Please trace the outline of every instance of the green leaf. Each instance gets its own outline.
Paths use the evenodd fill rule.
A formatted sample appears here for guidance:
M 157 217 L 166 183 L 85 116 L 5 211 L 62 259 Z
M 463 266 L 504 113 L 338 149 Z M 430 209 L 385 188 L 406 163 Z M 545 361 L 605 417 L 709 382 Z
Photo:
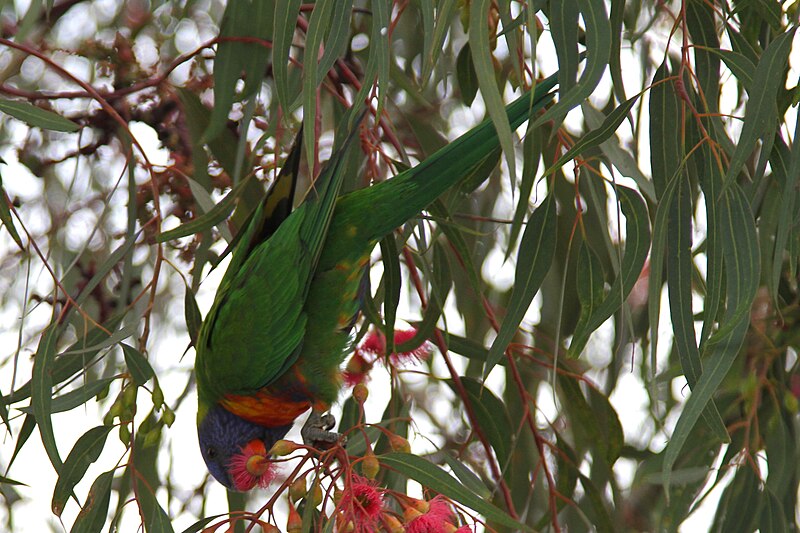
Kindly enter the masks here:
M 707 51 L 714 54 L 719 55 L 725 64 L 737 80 L 749 94 L 753 84 L 753 74 L 756 69 L 756 65 L 746 55 L 730 50 L 708 48 Z
M 425 55 L 423 63 L 423 71 L 421 80 L 424 84 L 429 80 L 433 68 L 437 63 L 439 56 L 444 49 L 444 42 L 450 28 L 452 18 L 456 8 L 457 0 L 437 0 L 436 21 L 430 48 L 430 54 Z
M 650 245 L 650 223 L 645 203 L 639 194 L 632 189 L 618 185 L 616 189 L 621 209 L 626 218 L 626 228 L 625 253 L 622 259 L 621 270 L 606 297 L 587 320 L 585 326 L 580 330 L 575 331 L 569 350 L 571 357 L 577 357 L 581 353 L 591 333 L 621 307 L 638 279 L 649 251 Z
M 95 533 L 101 530 L 105 523 L 108 510 L 114 472 L 113 470 L 102 474 L 95 480 L 90 489 L 86 502 L 78 516 L 71 530 L 71 533 Z
M 552 165 L 545 172 L 543 176 L 544 178 L 562 167 L 565 163 L 569 161 L 586 149 L 597 146 L 612 136 L 616 131 L 619 126 L 626 117 L 638 99 L 639 95 L 635 95 L 613 110 L 605 119 L 600 127 L 591 131 L 585 135 Z
M 273 48 L 272 52 L 273 62 L 273 71 L 277 96 L 284 114 L 290 111 L 292 100 L 289 93 L 289 77 L 288 68 L 292 41 L 302 0 L 284 0 L 276 2 L 275 7 L 273 35 Z
M 214 64 L 214 105 L 204 137 L 207 141 L 216 137 L 223 130 L 233 103 L 236 99 L 236 85 L 243 72 L 246 78 L 244 90 L 239 99 L 246 98 L 254 94 L 260 87 L 270 55 L 268 48 L 260 43 L 225 40 L 225 38 L 248 37 L 269 41 L 274 24 L 273 18 L 275 7 L 273 0 L 239 0 L 227 4 L 221 25 L 220 39 Z
M 68 411 L 86 403 L 90 399 L 96 396 L 108 386 L 108 385 L 117 378 L 109 377 L 88 381 L 80 387 L 64 394 L 53 398 L 51 405 L 51 413 L 55 413 Z M 22 407 L 18 410 L 29 414 L 33 414 L 33 407 Z
M 468 41 L 462 48 L 458 55 L 456 66 L 457 78 L 461 95 L 462 102 L 467 106 L 471 106 L 477 93 L 479 85 L 473 62 L 472 56 Z
M 511 225 L 509 237 L 509 244 L 506 248 L 504 260 L 508 260 L 513 250 L 513 245 L 517 240 L 522 229 L 524 220 L 528 212 L 531 194 L 537 181 L 537 174 L 543 146 L 546 142 L 547 132 L 546 128 L 531 129 L 532 122 L 530 123 L 524 139 L 522 148 L 523 166 L 519 196 Z
M 85 336 L 77 341 L 55 359 L 52 370 L 52 384 L 58 384 L 70 378 L 92 360 L 101 349 L 116 343 L 131 335 L 126 331 L 132 331 L 136 328 L 125 328 L 115 332 L 115 328 L 120 324 L 122 316 L 118 316 L 106 321 L 106 327 L 113 332 L 111 336 L 99 327 L 92 327 Z M 33 379 L 3 398 L 3 402 L 8 405 L 27 399 L 31 396 Z
M 692 246 L 692 222 L 693 212 L 691 199 L 690 182 L 676 177 L 678 181 L 676 194 L 670 210 L 669 229 L 667 233 L 667 275 L 671 321 L 673 326 L 674 340 L 681 366 L 690 388 L 694 388 L 702 373 L 702 366 L 694 328 L 694 315 L 692 309 L 692 273 L 693 269 Z M 728 438 L 725 426 L 715 405 L 712 401 L 703 417 L 719 439 L 723 441 Z
M 556 205 L 553 194 L 550 194 L 531 216 L 521 239 L 516 268 L 514 285 L 506 317 L 502 324 L 489 352 L 484 374 L 484 380 L 502 356 L 515 334 L 552 263 L 556 246 Z
M 394 234 L 389 233 L 380 243 L 384 271 L 383 275 L 385 296 L 384 297 L 384 320 L 385 322 L 384 333 L 386 341 L 386 353 L 390 354 L 395 352 L 394 340 L 394 329 L 401 291 L 402 283 L 398 249 Z
M 758 240 L 753 214 L 748 201 L 740 187 L 730 187 L 722 196 L 718 206 L 720 210 L 719 225 L 727 279 L 727 307 L 726 314 L 719 328 L 709 339 L 709 344 L 722 343 L 734 329 L 740 326 L 741 319 L 747 319 L 758 288 L 760 277 L 760 262 Z
M 201 232 L 211 228 L 226 219 L 233 210 L 237 201 L 242 194 L 250 180 L 248 176 L 241 180 L 235 187 L 230 190 L 226 196 L 209 211 L 198 217 L 174 229 L 162 233 L 155 237 L 156 242 L 164 242 Z
M 380 429 L 373 425 L 367 427 L 362 431 L 355 431 L 351 433 L 351 437 L 348 440 L 346 448 L 348 454 L 354 456 L 363 456 L 367 448 L 367 439 L 373 447 L 382 434 Z M 385 426 L 389 424 L 384 421 L 377 425 L 379 426 Z
M 477 424 L 488 440 L 496 454 L 499 465 L 503 467 L 509 464 L 512 443 L 511 439 L 514 432 L 508 412 L 504 403 L 478 380 L 465 376 L 461 376 L 461 382 L 467 394 L 465 401 L 469 401 L 476 418 Z M 447 384 L 457 395 L 458 391 L 453 380 L 447 379 Z
M 487 499 L 491 498 L 491 492 L 476 474 L 456 458 L 452 457 L 449 453 L 444 453 L 443 456 L 448 465 L 456 476 L 466 488 L 470 490 L 482 498 Z
M 5 476 L 0 475 L 0 485 L 5 484 L 5 485 L 20 486 L 29 486 L 24 483 L 14 480 Z
M 325 32 L 330 28 L 333 7 L 337 0 L 320 0 L 315 3 L 309 20 L 304 49 L 303 64 L 302 98 L 303 112 L 303 142 L 307 160 L 311 166 L 315 159 L 315 141 L 316 129 L 314 125 L 317 118 L 317 90 L 322 80 L 318 73 L 318 56 Z M 371 41 L 370 49 L 378 44 Z
M 505 155 L 509 171 L 512 178 L 512 185 L 515 181 L 516 171 L 512 134 L 504 109 L 503 101 L 497 85 L 490 47 L 489 25 L 486 23 L 492 0 L 473 0 L 470 6 L 470 21 L 468 33 L 471 53 L 474 67 L 483 99 L 488 113 L 496 129 L 500 145 Z
M 138 492 L 138 499 L 142 513 L 143 522 L 147 533 L 173 533 L 174 529 L 168 515 L 158 502 L 152 490 L 156 488 L 142 487 Z
M 586 66 L 577 84 L 560 97 L 559 102 L 545 112 L 535 121 L 533 126 L 537 127 L 551 120 L 561 121 L 570 109 L 578 105 L 593 93 L 604 73 L 608 64 L 612 42 L 604 0 L 579 0 L 579 4 L 586 28 Z
M 760 89 L 751 94 L 747 102 L 743 128 L 731 159 L 725 178 L 724 190 L 730 186 L 743 167 L 747 158 L 751 155 L 759 138 L 775 133 L 774 123 L 777 118 L 777 111 L 776 100 L 778 91 L 784 84 L 788 58 L 796 28 L 791 29 L 777 37 L 765 50 L 753 76 L 753 86 Z
M 775 151 L 777 156 L 770 161 L 774 174 L 783 174 L 783 181 L 781 193 L 781 200 L 778 217 L 780 224 L 775 235 L 774 250 L 772 261 L 771 281 L 769 285 L 777 291 L 784 262 L 784 256 L 789 240 L 792 224 L 788 221 L 792 220 L 791 214 L 796 212 L 797 207 L 797 187 L 800 171 L 800 107 L 799 105 L 795 117 L 795 129 L 788 170 L 785 170 L 785 163 L 779 152 Z M 773 294 L 773 299 L 777 302 L 777 294 Z
M 614 169 L 624 176 L 634 180 L 640 192 L 649 202 L 656 203 L 656 198 L 655 188 L 652 179 L 644 175 L 636 160 L 627 149 L 623 148 L 617 135 L 612 134 L 609 138 L 600 143 L 599 147 Z M 581 107 L 586 124 L 593 129 L 600 127 L 606 118 L 602 113 L 585 102 Z
M 723 323 L 704 346 L 704 351 L 711 353 L 705 358 L 707 363 L 697 384 L 685 405 L 664 453 L 665 488 L 667 487 L 672 468 L 693 427 L 730 369 L 739 352 L 749 325 L 749 310 L 758 288 L 760 267 L 755 225 L 749 205 L 742 191 L 735 182 L 722 195 L 720 203 L 720 228 L 726 271 L 727 310 Z
M 761 512 L 759 516 L 759 528 L 761 532 L 780 533 L 788 533 L 790 530 L 790 526 L 787 522 L 785 511 L 781 502 L 769 488 L 765 488 L 762 498 Z
M 580 330 L 585 328 L 589 318 L 602 301 L 604 296 L 604 283 L 605 277 L 603 271 L 602 264 L 587 242 L 583 241 L 579 251 L 576 278 L 576 282 L 578 297 L 582 310 L 575 330 Z
M 625 101 L 626 99 L 621 62 L 621 44 L 623 32 L 623 27 L 625 7 L 625 0 L 612 0 L 610 10 L 610 28 L 612 40 L 612 46 L 610 56 L 609 69 L 613 83 L 614 93 L 618 101 Z
M 571 377 L 558 374 L 558 383 L 565 397 L 564 407 L 569 416 L 572 428 L 577 440 L 585 451 L 597 449 L 605 461 L 606 468 L 610 469 L 619 457 L 624 441 L 624 437 L 618 415 L 611 405 L 607 397 L 593 388 L 589 387 L 591 402 L 587 401 L 577 382 Z
M 154 376 L 155 372 L 146 357 L 140 352 L 134 348 L 122 342 L 121 345 L 126 363 L 131 375 L 133 382 L 136 386 L 141 386 Z
M 91 429 L 81 436 L 77 441 L 68 455 L 57 480 L 52 499 L 51 508 L 54 514 L 60 517 L 66 503 L 77 483 L 81 481 L 89 466 L 97 460 L 102 452 L 108 435 L 113 428 L 112 426 L 100 426 Z
M 185 287 L 184 306 L 185 321 L 187 326 L 187 331 L 190 337 L 192 346 L 196 346 L 199 335 L 200 328 L 202 324 L 202 316 L 201 314 L 193 292 L 187 284 Z
M 431 0 L 420 0 L 419 5 L 419 9 L 422 22 L 423 46 L 422 50 L 423 68 L 422 80 L 427 80 L 431 69 L 430 60 L 432 53 L 432 45 L 434 38 L 434 31 L 435 15 L 434 10 L 435 4 L 442 4 L 443 2 Z
M 52 374 L 52 368 L 56 350 L 56 343 L 59 333 L 58 325 L 54 322 L 45 329 L 41 336 L 33 364 L 31 383 L 31 403 L 44 447 L 47 454 L 56 471 L 60 471 L 62 464 L 55 438 L 51 419 L 52 387 L 53 383 Z
M 589 502 L 588 513 L 592 519 L 592 524 L 598 533 L 613 533 L 615 529 L 608 511 L 605 505 L 605 499 L 602 493 L 595 485 L 590 478 L 579 472 L 579 479 Z
M 448 345 L 448 350 L 456 353 L 473 360 L 481 362 L 487 361 L 489 351 L 480 343 L 472 339 L 455 335 L 451 333 L 442 331 L 443 336 L 444 335 Z M 501 359 L 498 363 L 502 366 L 506 366 L 506 361 Z
M 652 178 L 657 198 L 661 200 L 670 178 L 674 177 L 683 158 L 683 150 L 680 135 L 680 128 L 676 126 L 675 117 L 681 116 L 681 102 L 675 91 L 671 81 L 664 81 L 672 76 L 669 67 L 668 59 L 655 71 L 650 92 L 649 114 L 650 120 L 650 158 L 652 173 Z
M 333 14 L 329 23 L 329 30 L 325 38 L 325 45 L 323 55 L 317 66 L 317 79 L 318 83 L 323 79 L 339 57 L 344 55 L 346 51 L 350 36 L 350 20 L 353 4 L 353 0 L 335 0 L 333 8 Z
M 0 99 L 0 111 L 28 124 L 28 125 L 44 129 L 62 132 L 74 132 L 80 129 L 80 125 L 55 113 L 35 106 L 27 102 L 6 100 Z
M 20 451 L 29 438 L 36 426 L 36 418 L 31 414 L 27 414 L 17 436 L 17 440 L 14 450 L 6 468 L 9 470 Z
M 482 514 L 489 520 L 508 527 L 531 532 L 531 528 L 524 524 L 517 522 L 506 513 L 466 488 L 455 478 L 433 463 L 415 455 L 403 453 L 389 453 L 379 457 L 382 464 L 399 472 L 418 482 L 422 485 Z
M 182 533 L 197 533 L 204 530 L 206 526 L 215 520 L 222 517 L 227 516 L 226 514 L 217 514 L 217 515 L 206 517 L 196 522 L 184 530 Z
M 390 55 L 391 51 L 389 36 L 390 22 L 393 2 L 389 0 L 371 0 L 373 14 L 372 19 L 372 30 L 370 40 L 370 47 L 374 49 L 377 66 L 377 80 L 378 94 L 376 116 L 381 116 L 387 96 L 391 59 Z M 372 58 L 372 49 L 369 57 Z
M 580 59 L 578 51 L 579 7 L 577 2 L 558 2 L 551 5 L 549 16 L 551 24 L 551 32 L 559 67 L 558 71 L 559 85 L 559 96 L 563 99 L 576 84 Z
M 2 177 L 0 174 L 0 221 L 4 225 L 11 236 L 20 249 L 25 249 L 19 234 L 16 229 L 12 216 L 10 208 L 10 202 L 7 194 L 2 184 Z M 4 163 L 1 158 L 0 163 Z
M 751 465 L 745 464 L 738 467 L 731 483 L 725 490 L 720 500 L 712 527 L 717 526 L 712 530 L 719 531 L 741 533 L 753 531 L 759 514 L 759 479 Z
M 247 496 L 243 493 L 228 491 L 226 490 L 229 514 L 234 515 L 243 513 L 247 502 Z M 244 521 L 238 521 L 234 527 L 234 533 L 244 533 Z
M 701 0 L 691 0 L 686 5 L 686 17 L 690 35 L 694 48 L 694 54 L 695 60 L 694 71 L 704 98 L 703 99 L 709 112 L 717 112 L 720 90 L 720 59 L 714 55 L 708 50 L 717 50 L 721 47 L 717 29 L 714 8 Z

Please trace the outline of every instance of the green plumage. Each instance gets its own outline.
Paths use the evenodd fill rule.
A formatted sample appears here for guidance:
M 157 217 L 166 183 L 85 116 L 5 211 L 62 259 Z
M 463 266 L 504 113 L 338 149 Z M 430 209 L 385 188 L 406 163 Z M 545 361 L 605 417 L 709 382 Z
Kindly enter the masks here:
M 198 342 L 196 366 L 201 420 L 208 408 L 229 394 L 252 395 L 263 389 L 292 388 L 293 397 L 307 396 L 309 402 L 333 403 L 340 387 L 339 367 L 348 349 L 348 328 L 359 309 L 358 288 L 371 251 L 380 239 L 416 215 L 448 189 L 459 182 L 499 147 L 495 129 L 488 120 L 433 155 L 416 167 L 382 183 L 344 195 L 339 194 L 344 172 L 341 163 L 352 139 L 353 132 L 322 173 L 309 197 L 268 236 L 261 229 L 268 216 L 269 200 L 259 208 L 237 246 L 210 311 L 203 324 Z M 510 124 L 514 129 L 548 101 L 556 79 L 550 78 L 538 84 L 534 97 L 524 96 L 507 108 Z M 298 379 L 304 383 L 300 391 Z

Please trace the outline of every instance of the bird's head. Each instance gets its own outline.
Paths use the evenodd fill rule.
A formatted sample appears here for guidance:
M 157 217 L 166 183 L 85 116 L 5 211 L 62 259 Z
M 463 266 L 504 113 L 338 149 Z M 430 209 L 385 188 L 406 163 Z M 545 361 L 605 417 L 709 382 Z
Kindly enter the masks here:
M 274 443 L 285 436 L 291 426 L 276 428 L 267 428 L 247 421 L 231 413 L 216 403 L 208 409 L 198 424 L 198 434 L 201 453 L 210 473 L 229 490 L 242 492 L 250 490 L 256 486 L 265 487 L 274 479 L 276 472 L 275 466 L 268 453 Z

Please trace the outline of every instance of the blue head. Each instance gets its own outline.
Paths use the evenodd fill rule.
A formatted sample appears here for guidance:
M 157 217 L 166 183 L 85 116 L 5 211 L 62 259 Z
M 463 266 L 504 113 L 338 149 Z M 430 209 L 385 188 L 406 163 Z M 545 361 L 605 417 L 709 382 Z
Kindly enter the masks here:
M 283 438 L 292 425 L 275 428 L 267 428 L 247 421 L 231 413 L 216 403 L 207 411 L 206 416 L 198 423 L 198 436 L 201 453 L 209 471 L 215 479 L 231 491 L 248 491 L 256 485 L 267 486 L 274 476 L 274 468 L 268 456 L 268 452 L 276 441 Z

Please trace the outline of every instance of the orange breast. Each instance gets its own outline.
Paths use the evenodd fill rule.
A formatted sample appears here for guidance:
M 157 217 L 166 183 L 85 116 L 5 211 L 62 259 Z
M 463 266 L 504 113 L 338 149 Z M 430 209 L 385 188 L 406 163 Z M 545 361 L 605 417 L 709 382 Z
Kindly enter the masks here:
M 279 427 L 293 423 L 295 419 L 310 408 L 312 404 L 307 400 L 297 401 L 271 396 L 263 390 L 253 395 L 227 395 L 220 401 L 227 410 L 246 420 L 267 427 Z

